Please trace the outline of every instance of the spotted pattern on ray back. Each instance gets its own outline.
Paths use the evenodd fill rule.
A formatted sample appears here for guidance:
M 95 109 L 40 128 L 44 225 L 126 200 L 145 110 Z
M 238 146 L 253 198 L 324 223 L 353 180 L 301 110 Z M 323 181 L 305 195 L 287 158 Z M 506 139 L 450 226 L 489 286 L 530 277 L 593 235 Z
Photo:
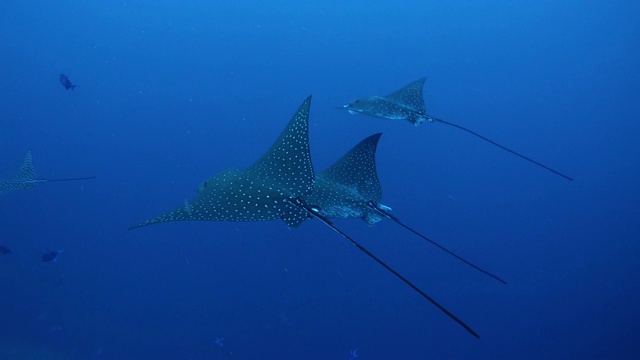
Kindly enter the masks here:
M 412 117 L 415 113 L 414 111 L 399 104 L 377 96 L 371 96 L 359 99 L 347 105 L 349 113 L 358 113 L 393 120 L 406 120 Z
M 29 151 L 26 155 L 22 164 L 12 179 L 4 180 L 0 180 L 0 191 L 7 191 L 23 189 L 30 189 L 34 187 L 37 183 L 36 178 L 36 173 L 33 165 L 31 152 Z
M 423 96 L 423 88 L 426 78 L 422 78 L 415 81 L 385 97 L 389 101 L 398 104 L 411 110 L 419 114 L 424 115 L 426 114 L 426 109 Z
M 379 138 L 383 134 L 379 133 L 366 138 L 354 147 L 340 159 L 330 167 L 317 175 L 313 193 L 304 198 L 310 205 L 318 207 L 321 215 L 330 218 L 361 218 L 371 225 L 381 220 L 382 216 L 377 212 L 370 209 L 366 204 L 371 201 L 379 202 L 382 196 L 382 191 L 377 174 L 375 160 L 375 154 Z
M 307 213 L 287 201 L 311 193 L 313 189 L 314 173 L 311 161 L 308 137 L 309 111 L 311 98 L 309 96 L 299 108 L 285 129 L 269 150 L 252 166 L 244 170 L 228 170 L 212 177 L 203 183 L 199 188 L 197 197 L 172 211 L 134 226 L 131 228 L 171 221 L 261 221 L 281 219 L 291 226 L 296 226 L 307 218 Z

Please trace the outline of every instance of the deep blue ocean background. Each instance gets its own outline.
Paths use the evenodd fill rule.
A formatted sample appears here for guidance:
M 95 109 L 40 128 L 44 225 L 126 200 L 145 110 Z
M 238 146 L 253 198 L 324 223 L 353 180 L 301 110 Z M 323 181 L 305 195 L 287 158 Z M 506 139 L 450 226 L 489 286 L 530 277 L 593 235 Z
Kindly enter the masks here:
M 33 189 L 8 193 L 0 197 L 0 242 L 14 251 L 0 258 L 0 359 L 353 359 L 352 349 L 363 359 L 637 359 L 640 327 L 640 116 L 640 1 L 280 1 L 1 1 L 0 6 L 0 178 L 11 178 L 29 150 L 40 178 L 54 178 L 97 175 L 93 181 L 43 184 Z M 128 231 L 127 227 L 174 208 L 192 197 L 201 181 L 225 169 L 249 167 L 273 143 L 304 98 L 313 93 L 310 134 L 314 167 L 323 170 L 366 136 L 383 131 L 376 160 L 386 203 L 402 221 L 509 281 L 506 287 L 472 270 L 387 219 L 370 228 L 360 220 L 335 220 L 336 225 L 368 247 L 480 333 L 479 341 L 319 221 L 308 221 L 292 231 L 281 221 L 252 223 L 202 222 L 169 223 Z M 365 95 L 385 95 L 425 75 L 427 113 L 467 127 L 576 178 L 572 183 L 451 127 L 436 123 L 414 127 L 410 123 L 350 115 L 334 108 Z M 57 262 L 41 263 L 41 254 L 50 249 L 64 249 Z M 79 87 L 67 92 L 57 79 L 64 72 Z

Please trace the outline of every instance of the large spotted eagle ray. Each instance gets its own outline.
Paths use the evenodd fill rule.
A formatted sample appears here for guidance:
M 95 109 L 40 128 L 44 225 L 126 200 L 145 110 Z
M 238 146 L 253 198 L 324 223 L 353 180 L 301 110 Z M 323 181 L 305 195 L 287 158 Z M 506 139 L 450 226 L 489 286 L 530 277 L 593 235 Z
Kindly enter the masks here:
M 35 169 L 33 165 L 32 155 L 29 150 L 26 155 L 22 164 L 15 175 L 10 179 L 0 180 L 0 194 L 13 190 L 30 189 L 41 183 L 48 182 L 72 181 L 94 179 L 96 176 L 71 178 L 47 179 L 38 178 L 36 175 Z
M 313 192 L 309 195 L 304 197 L 305 201 L 316 206 L 320 215 L 329 218 L 361 218 L 371 226 L 386 217 L 430 243 L 475 269 L 505 284 L 504 280 L 474 264 L 415 230 L 402 222 L 395 216 L 390 213 L 391 208 L 380 203 L 382 196 L 382 189 L 377 174 L 375 158 L 377 144 L 382 134 L 378 133 L 368 137 L 355 146 L 334 164 L 325 170 L 317 174 Z
M 310 96 L 301 105 L 280 136 L 268 151 L 253 165 L 243 170 L 228 170 L 212 177 L 200 186 L 197 196 L 183 206 L 134 226 L 130 229 L 153 224 L 172 221 L 261 221 L 281 219 L 290 227 L 295 227 L 308 218 L 316 218 L 339 234 L 455 321 L 476 338 L 480 337 L 475 331 L 427 294 L 361 245 L 332 224 L 328 218 L 320 214 L 318 207 L 306 200 L 314 191 L 315 176 L 311 160 L 308 135 Z
M 462 130 L 496 146 L 519 157 L 543 168 L 572 182 L 572 178 L 528 157 L 506 147 L 478 133 L 467 128 L 426 114 L 426 109 L 423 96 L 423 88 L 426 78 L 421 78 L 390 94 L 385 97 L 375 96 L 369 96 L 357 99 L 348 104 L 341 107 L 352 114 L 358 113 L 386 119 L 397 120 L 406 120 L 417 126 L 426 121 L 431 122 L 438 122 Z

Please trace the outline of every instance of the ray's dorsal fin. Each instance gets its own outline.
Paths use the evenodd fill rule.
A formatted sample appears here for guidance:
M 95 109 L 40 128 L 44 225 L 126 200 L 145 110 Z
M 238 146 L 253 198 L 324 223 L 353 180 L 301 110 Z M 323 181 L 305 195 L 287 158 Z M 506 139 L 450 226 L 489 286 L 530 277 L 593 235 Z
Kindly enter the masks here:
M 427 114 L 423 95 L 423 87 L 427 77 L 423 77 L 392 93 L 386 96 L 385 99 L 392 102 L 403 106 L 421 115 Z
M 228 170 L 211 177 L 200 185 L 196 198 L 169 212 L 134 226 L 129 229 L 158 223 L 174 221 L 262 221 L 281 219 L 290 227 L 295 227 L 308 218 L 305 212 L 293 206 L 286 200 L 309 194 L 313 189 L 315 175 L 311 161 L 308 137 L 309 113 L 311 97 L 308 97 L 297 110 L 279 137 L 260 159 L 246 170 Z

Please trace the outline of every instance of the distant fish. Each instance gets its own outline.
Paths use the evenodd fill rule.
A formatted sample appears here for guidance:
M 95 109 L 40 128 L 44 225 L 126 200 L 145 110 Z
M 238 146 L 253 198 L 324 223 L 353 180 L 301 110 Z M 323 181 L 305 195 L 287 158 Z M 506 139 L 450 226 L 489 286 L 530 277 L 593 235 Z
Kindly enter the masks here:
M 0 245 L 0 254 L 5 255 L 11 254 L 12 253 L 11 249 L 3 245 Z
M 224 337 L 216 337 L 215 342 L 215 344 L 219 346 L 219 347 L 223 347 L 224 345 Z
M 56 260 L 59 254 L 63 252 L 63 250 L 52 250 L 54 251 L 49 251 L 42 255 L 41 260 L 43 262 L 57 261 Z
M 66 90 L 70 89 L 74 90 L 76 86 L 76 84 L 73 84 L 65 74 L 60 74 L 59 79 L 60 82 L 63 87 L 65 87 Z

